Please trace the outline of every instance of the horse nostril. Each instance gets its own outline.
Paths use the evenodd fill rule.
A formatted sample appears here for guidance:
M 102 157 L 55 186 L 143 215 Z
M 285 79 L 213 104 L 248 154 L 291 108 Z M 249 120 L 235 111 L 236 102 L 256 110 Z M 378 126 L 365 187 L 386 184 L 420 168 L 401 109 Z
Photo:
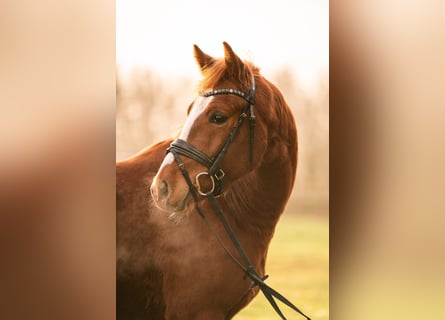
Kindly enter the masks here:
M 160 195 L 161 197 L 165 196 L 164 197 L 168 195 L 168 184 L 164 179 L 161 183 L 159 190 L 160 191 Z

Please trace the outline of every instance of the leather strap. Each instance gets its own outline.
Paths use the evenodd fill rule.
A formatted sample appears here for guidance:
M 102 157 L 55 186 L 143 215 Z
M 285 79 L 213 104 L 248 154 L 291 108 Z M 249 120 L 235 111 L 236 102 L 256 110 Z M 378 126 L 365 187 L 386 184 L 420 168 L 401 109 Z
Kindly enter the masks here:
M 176 140 L 172 142 L 170 146 L 167 150 L 167 152 L 171 152 L 173 150 L 177 153 L 181 154 L 203 165 L 208 168 L 212 167 L 213 162 L 211 158 L 204 153 L 199 150 L 195 147 L 187 142 L 181 139 L 176 139 Z

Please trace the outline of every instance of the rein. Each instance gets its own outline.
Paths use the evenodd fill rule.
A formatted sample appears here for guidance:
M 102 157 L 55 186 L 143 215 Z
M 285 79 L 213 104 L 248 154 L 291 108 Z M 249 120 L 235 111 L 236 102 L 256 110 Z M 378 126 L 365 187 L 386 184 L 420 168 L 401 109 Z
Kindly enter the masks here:
M 247 95 L 243 92 L 232 89 L 219 89 L 207 92 L 202 95 L 206 97 L 225 94 L 231 94 L 239 96 L 245 99 L 249 103 L 240 115 L 236 124 L 233 128 L 220 150 L 215 157 L 210 157 L 192 145 L 181 139 L 176 139 L 166 151 L 172 154 L 183 176 L 189 187 L 192 196 L 195 202 L 195 209 L 215 237 L 232 260 L 253 282 L 251 289 L 258 286 L 266 298 L 280 317 L 284 320 L 286 319 L 276 302 L 275 298 L 307 319 L 311 319 L 291 302 L 278 292 L 263 282 L 268 278 L 268 274 L 260 278 L 235 235 L 222 210 L 216 201 L 216 197 L 220 196 L 224 190 L 225 185 L 224 172 L 219 166 L 229 147 L 238 133 L 249 112 L 250 116 L 250 132 L 249 155 L 250 166 L 252 166 L 254 141 L 255 117 L 253 108 L 255 91 L 255 81 L 252 76 L 252 87 Z M 227 247 L 216 231 L 208 221 L 204 212 L 199 205 L 198 194 L 206 196 L 216 215 L 222 224 L 233 245 L 241 258 L 242 262 L 237 259 Z M 179 153 L 205 166 L 209 171 L 199 173 L 195 178 L 196 185 L 193 183 L 182 161 L 179 157 Z M 208 176 L 213 186 L 207 191 L 203 191 L 201 187 L 200 180 L 200 176 Z

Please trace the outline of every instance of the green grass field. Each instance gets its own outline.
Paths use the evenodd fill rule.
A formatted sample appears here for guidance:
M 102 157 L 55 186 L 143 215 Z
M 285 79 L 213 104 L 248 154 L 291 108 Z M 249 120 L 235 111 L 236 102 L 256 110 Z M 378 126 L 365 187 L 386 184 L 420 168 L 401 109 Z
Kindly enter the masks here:
M 292 302 L 313 320 L 329 320 L 329 240 L 328 219 L 320 217 L 304 217 L 288 214 L 284 214 L 278 225 L 269 250 L 266 271 L 270 278 L 265 282 L 281 293 Z M 256 297 L 247 307 L 233 318 L 237 320 L 248 320 L 279 319 L 279 317 L 260 292 Z M 287 319 L 304 319 L 304 318 L 279 302 L 280 307 Z

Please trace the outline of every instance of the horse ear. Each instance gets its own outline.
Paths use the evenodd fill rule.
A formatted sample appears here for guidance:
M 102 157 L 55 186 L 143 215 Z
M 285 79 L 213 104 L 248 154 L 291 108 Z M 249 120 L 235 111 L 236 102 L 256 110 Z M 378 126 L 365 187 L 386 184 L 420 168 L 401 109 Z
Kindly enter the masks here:
M 231 75 L 236 78 L 239 79 L 243 78 L 245 75 L 245 67 L 243 62 L 234 52 L 230 46 L 227 42 L 223 42 L 224 48 L 225 60 L 227 68 Z
M 215 60 L 214 58 L 210 56 L 205 53 L 195 44 L 194 47 L 194 55 L 198 65 L 199 66 L 201 71 L 213 64 Z

